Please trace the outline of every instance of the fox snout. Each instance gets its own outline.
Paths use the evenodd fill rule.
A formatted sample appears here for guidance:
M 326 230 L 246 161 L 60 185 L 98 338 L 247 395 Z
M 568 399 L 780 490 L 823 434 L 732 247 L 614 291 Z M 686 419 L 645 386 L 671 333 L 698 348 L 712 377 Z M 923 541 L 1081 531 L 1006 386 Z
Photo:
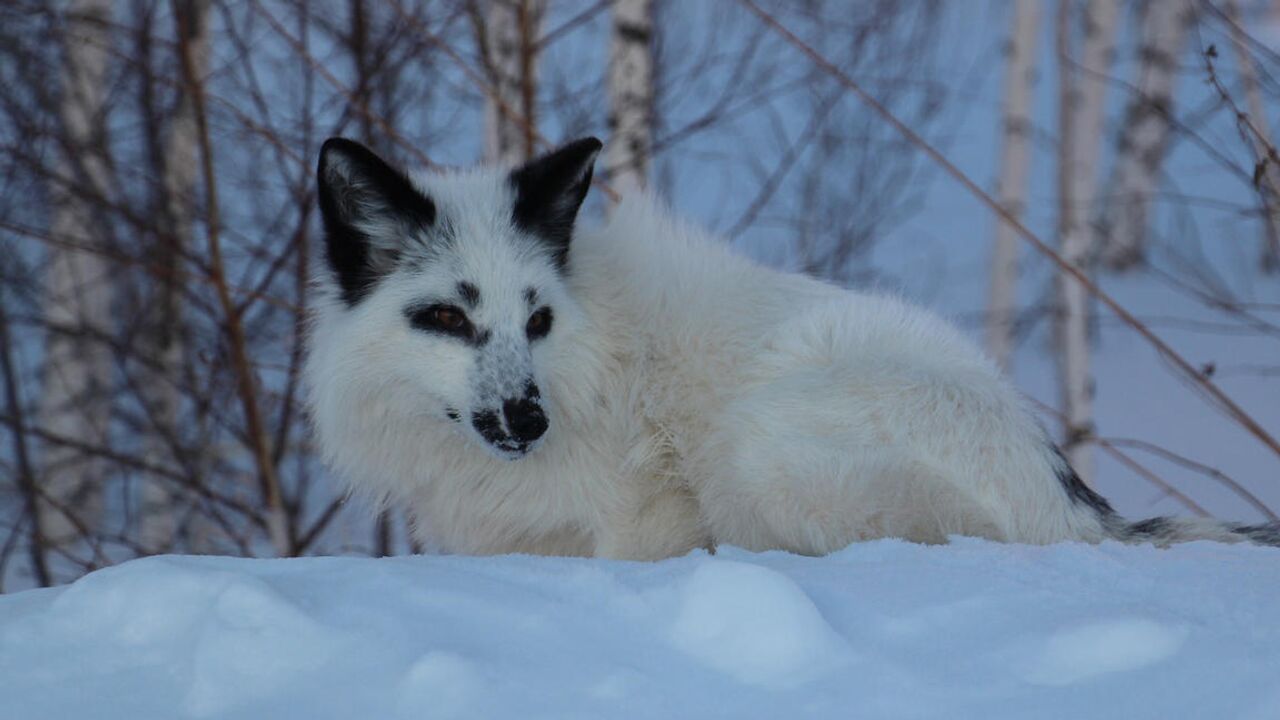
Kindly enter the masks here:
M 548 429 L 549 422 L 541 403 L 537 387 L 529 383 L 522 396 L 508 398 L 502 401 L 501 408 L 474 412 L 471 418 L 472 425 L 481 437 L 504 456 L 513 459 L 527 454 Z

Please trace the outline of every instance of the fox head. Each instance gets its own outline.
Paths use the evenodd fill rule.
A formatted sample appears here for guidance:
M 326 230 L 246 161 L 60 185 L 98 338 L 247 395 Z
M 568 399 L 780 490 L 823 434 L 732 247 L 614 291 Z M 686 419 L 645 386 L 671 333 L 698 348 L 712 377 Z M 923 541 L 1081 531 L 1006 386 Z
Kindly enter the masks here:
M 395 407 L 454 428 L 499 459 L 519 459 L 533 450 L 551 429 L 546 397 L 540 388 L 549 356 L 546 348 L 584 320 L 565 283 L 575 218 L 589 188 L 600 142 L 593 138 L 577 140 L 511 171 L 487 169 L 415 175 L 412 179 L 354 141 L 334 137 L 323 144 L 318 165 L 318 200 L 324 224 L 331 315 L 340 337 L 330 337 L 329 362 L 380 384 L 395 400 Z M 340 371 L 323 382 L 340 382 Z

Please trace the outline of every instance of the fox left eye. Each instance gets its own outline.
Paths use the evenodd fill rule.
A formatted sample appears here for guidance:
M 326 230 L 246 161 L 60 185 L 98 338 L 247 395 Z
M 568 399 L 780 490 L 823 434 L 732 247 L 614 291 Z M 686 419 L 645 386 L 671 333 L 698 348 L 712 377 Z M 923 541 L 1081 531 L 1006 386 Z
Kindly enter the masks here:
M 464 327 L 467 322 L 465 315 L 453 308 L 437 308 L 431 311 L 431 322 L 435 325 L 447 330 L 456 331 Z
M 454 306 L 440 305 L 414 310 L 409 315 L 410 323 L 418 329 L 437 332 L 466 338 L 473 336 L 473 328 L 464 311 Z
M 526 329 L 527 336 L 531 339 L 537 339 L 546 336 L 549 332 L 551 328 L 553 319 L 552 312 L 549 307 L 543 307 L 532 314 L 527 322 Z

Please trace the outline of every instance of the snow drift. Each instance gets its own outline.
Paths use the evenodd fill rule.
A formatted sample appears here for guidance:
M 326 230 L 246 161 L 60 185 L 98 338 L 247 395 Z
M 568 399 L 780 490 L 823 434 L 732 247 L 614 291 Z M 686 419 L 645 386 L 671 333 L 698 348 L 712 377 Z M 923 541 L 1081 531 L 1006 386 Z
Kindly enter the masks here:
M 1195 543 L 1168 550 L 1112 544 L 1027 547 L 959 539 L 950 546 L 926 547 L 891 541 L 859 544 L 824 559 L 726 550 L 649 564 L 530 557 L 255 560 L 169 556 L 145 559 L 96 572 L 67 587 L 0 596 L 0 718 L 621 718 L 637 717 L 1257 718 L 1280 718 L 1280 549 Z

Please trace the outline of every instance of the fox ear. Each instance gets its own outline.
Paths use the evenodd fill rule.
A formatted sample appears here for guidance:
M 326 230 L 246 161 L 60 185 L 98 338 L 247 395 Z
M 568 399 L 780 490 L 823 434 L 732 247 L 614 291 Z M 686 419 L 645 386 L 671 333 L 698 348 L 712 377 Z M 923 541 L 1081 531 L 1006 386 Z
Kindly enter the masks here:
M 576 216 L 591 184 L 594 161 L 603 144 L 593 136 L 571 142 L 552 152 L 532 160 L 512 172 L 509 178 L 516 195 L 513 216 L 516 226 L 548 243 L 558 265 L 563 268 L 566 262 Z
M 354 141 L 335 137 L 327 140 L 322 146 L 318 166 L 318 201 L 325 227 L 327 260 L 341 288 L 344 301 L 352 306 L 370 291 L 379 279 L 393 269 L 405 245 L 434 224 L 436 211 L 431 200 L 415 188 L 404 174 L 393 168 L 366 147 Z

